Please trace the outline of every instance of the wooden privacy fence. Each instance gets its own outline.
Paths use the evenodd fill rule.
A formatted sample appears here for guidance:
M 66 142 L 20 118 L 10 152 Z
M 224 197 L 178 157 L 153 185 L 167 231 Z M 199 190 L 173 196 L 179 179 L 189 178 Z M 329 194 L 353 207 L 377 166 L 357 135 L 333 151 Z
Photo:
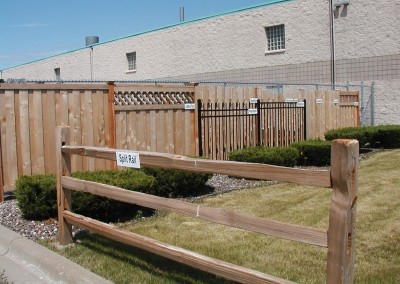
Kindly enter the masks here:
M 328 231 L 243 215 L 219 208 L 213 208 L 180 200 L 170 199 L 122 189 L 117 187 L 76 179 L 69 176 L 72 170 L 70 156 L 79 155 L 116 161 L 116 152 L 122 151 L 117 149 L 70 145 L 70 133 L 68 128 L 57 128 L 57 166 L 57 186 L 59 229 L 59 238 L 61 245 L 72 243 L 72 225 L 76 225 L 120 242 L 137 247 L 162 256 L 229 279 L 244 283 L 293 283 L 287 280 L 218 260 L 143 236 L 119 229 L 114 226 L 71 212 L 71 190 L 87 192 L 116 200 L 139 205 L 159 210 L 176 212 L 193 217 L 250 231 L 327 248 L 327 283 L 352 283 L 354 278 L 356 206 L 357 202 L 359 145 L 357 140 L 334 140 L 332 147 L 331 170 L 308 170 L 267 165 L 191 158 L 171 154 L 139 151 L 134 153 L 140 157 L 140 165 L 172 169 L 186 170 L 201 173 L 216 173 L 239 177 L 266 180 L 275 180 L 333 189 Z
M 115 94 L 115 110 L 116 146 L 119 148 L 126 149 L 172 153 L 190 155 L 195 155 L 197 150 L 196 137 L 195 108 L 185 109 L 185 105 L 194 103 L 194 86 L 159 86 L 117 85 L 114 90 Z
M 286 94 L 268 93 L 265 87 L 244 87 L 230 86 L 226 87 L 151 85 L 115 84 L 111 82 L 107 84 L 0 84 L 0 150 L 1 154 L 0 177 L 3 181 L 0 185 L 0 198 L 4 191 L 14 190 L 16 179 L 22 175 L 55 174 L 54 126 L 69 126 L 71 130 L 71 145 L 90 145 L 115 148 L 152 151 L 194 156 L 199 154 L 197 109 L 194 104 L 198 98 L 204 103 L 249 103 L 251 98 L 260 99 L 261 103 L 274 102 L 307 101 L 307 139 L 322 138 L 324 133 L 328 129 L 359 125 L 358 92 L 302 90 Z M 73 170 L 109 169 L 115 167 L 114 163 L 86 157 L 73 157 L 72 164 Z M 264 129 L 263 139 L 271 132 Z M 267 140 L 270 145 L 275 145 L 273 141 Z
M 300 102 L 307 101 L 307 111 L 306 115 L 307 119 L 307 139 L 314 139 L 319 138 L 324 139 L 324 134 L 327 130 L 348 127 L 355 127 L 360 126 L 359 91 L 342 91 L 320 90 L 309 89 L 289 90 L 282 94 L 271 93 L 267 88 L 258 86 L 244 87 L 229 86 L 227 87 L 209 87 L 197 86 L 195 92 L 195 99 L 200 99 L 204 103 L 214 102 L 227 103 L 239 102 L 240 103 L 248 103 L 252 99 L 258 99 L 262 102 Z
M 258 99 L 253 102 L 203 103 L 199 100 L 197 101 L 198 127 L 198 139 L 199 155 L 208 157 L 212 159 L 217 159 L 228 160 L 228 152 L 235 150 L 260 145 L 271 147 L 278 146 L 288 146 L 292 143 L 298 141 L 306 140 L 306 101 L 300 102 L 262 102 Z
M 0 143 L 2 173 L 4 192 L 13 190 L 16 179 L 24 175 L 47 174 L 56 174 L 56 154 L 54 130 L 56 126 L 69 126 L 71 130 L 71 143 L 78 145 L 89 145 L 114 147 L 110 119 L 113 114 L 113 91 L 110 97 L 108 84 L 0 84 L 0 122 L 1 144 Z M 74 157 L 72 163 L 74 170 L 84 170 L 105 169 L 110 167 L 111 162 L 90 158 Z

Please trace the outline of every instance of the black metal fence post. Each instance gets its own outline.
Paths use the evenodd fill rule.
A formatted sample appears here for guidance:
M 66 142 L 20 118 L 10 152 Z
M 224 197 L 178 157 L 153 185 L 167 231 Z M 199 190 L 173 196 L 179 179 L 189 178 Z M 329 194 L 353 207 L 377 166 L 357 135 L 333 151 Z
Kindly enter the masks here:
M 201 99 L 198 99 L 197 102 L 198 120 L 198 142 L 199 156 L 203 156 L 203 152 L 202 137 L 203 133 L 202 132 L 202 123 L 201 119 L 202 106 Z
M 257 114 L 257 133 L 257 145 L 261 145 L 261 133 L 262 131 L 261 126 L 262 128 L 261 121 L 261 104 L 260 99 L 258 99 L 256 104 Z
M 306 99 L 304 99 L 303 117 L 304 129 L 304 140 L 307 140 L 307 118 L 306 120 L 307 114 Z

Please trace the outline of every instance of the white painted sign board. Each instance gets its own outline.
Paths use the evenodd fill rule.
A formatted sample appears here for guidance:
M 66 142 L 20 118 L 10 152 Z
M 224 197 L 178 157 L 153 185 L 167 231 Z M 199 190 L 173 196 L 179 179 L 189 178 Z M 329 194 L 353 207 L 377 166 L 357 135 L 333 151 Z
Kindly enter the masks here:
M 116 158 L 117 164 L 118 166 L 136 168 L 140 168 L 140 162 L 139 153 L 133 152 L 116 152 Z
M 195 104 L 193 103 L 186 103 L 185 106 L 185 110 L 194 110 L 195 108 Z
M 258 109 L 248 109 L 248 115 L 254 115 L 258 113 L 257 110 Z

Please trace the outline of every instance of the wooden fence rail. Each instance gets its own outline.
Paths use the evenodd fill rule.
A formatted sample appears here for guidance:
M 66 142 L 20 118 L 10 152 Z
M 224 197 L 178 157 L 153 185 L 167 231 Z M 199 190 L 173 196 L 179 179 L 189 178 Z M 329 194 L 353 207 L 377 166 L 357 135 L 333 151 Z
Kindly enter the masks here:
M 136 204 L 155 209 L 176 212 L 197 218 L 268 235 L 328 248 L 327 273 L 327 283 L 352 283 L 354 278 L 354 264 L 355 230 L 358 177 L 358 140 L 334 140 L 332 147 L 332 159 L 331 170 L 307 170 L 259 164 L 197 159 L 174 154 L 138 151 L 141 165 L 184 170 L 202 173 L 217 173 L 246 178 L 276 180 L 315 186 L 333 189 L 328 231 L 296 225 L 286 224 L 271 220 L 247 216 L 219 208 L 213 208 L 182 201 L 149 195 L 93 182 L 85 181 L 69 177 L 72 171 L 71 156 L 78 155 L 86 157 L 92 157 L 116 161 L 116 153 L 122 151 L 117 149 L 70 145 L 70 130 L 61 126 L 57 130 L 57 187 L 59 227 L 59 239 L 62 246 L 72 242 L 72 225 L 77 225 L 115 240 L 119 241 L 220 276 L 243 283 L 292 283 L 290 281 L 215 259 L 152 239 L 122 230 L 110 225 L 71 212 L 71 190 L 82 191 L 125 202 Z

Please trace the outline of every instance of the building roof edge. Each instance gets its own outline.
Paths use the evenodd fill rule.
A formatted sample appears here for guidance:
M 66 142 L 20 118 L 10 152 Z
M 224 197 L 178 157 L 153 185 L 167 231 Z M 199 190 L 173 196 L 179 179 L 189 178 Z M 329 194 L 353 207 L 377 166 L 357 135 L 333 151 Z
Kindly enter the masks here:
M 291 2 L 297 0 L 272 0 L 270 2 L 242 8 L 235 10 L 204 17 L 191 20 L 161 27 L 150 30 L 129 35 L 91 45 L 82 47 L 61 53 L 49 56 L 39 59 L 31 61 L 17 65 L 1 69 L 1 71 L 5 71 L 23 66 L 41 61 L 75 52 L 86 49 L 126 39 L 146 34 L 168 29 L 175 27 L 186 25 L 197 22 L 229 15 L 251 10 L 263 7 L 282 3 Z

